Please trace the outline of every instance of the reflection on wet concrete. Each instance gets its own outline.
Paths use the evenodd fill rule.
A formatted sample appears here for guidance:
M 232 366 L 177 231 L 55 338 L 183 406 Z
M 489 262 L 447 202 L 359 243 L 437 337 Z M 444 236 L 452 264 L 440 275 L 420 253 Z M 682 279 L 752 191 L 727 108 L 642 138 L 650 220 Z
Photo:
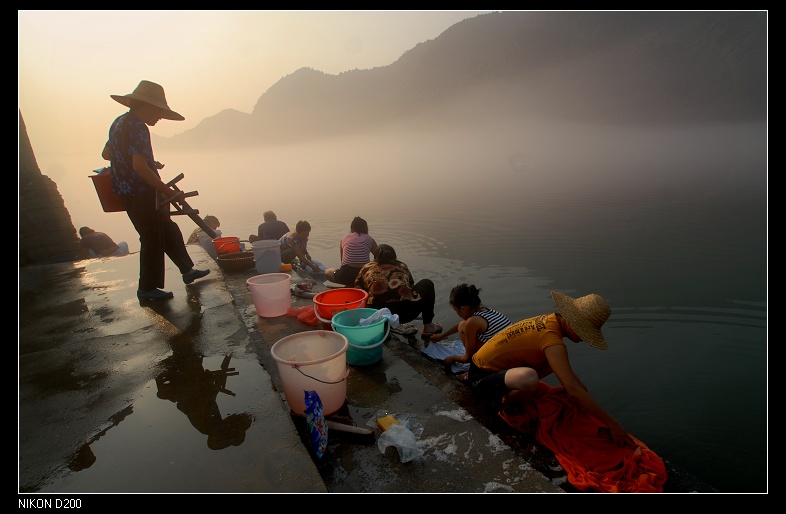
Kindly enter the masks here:
M 195 254 L 196 265 L 211 266 L 214 273 L 204 280 L 184 287 L 176 269 L 167 269 L 167 288 L 175 292 L 174 300 L 141 304 L 135 294 L 139 259 L 127 257 L 20 269 L 19 412 L 19 493 L 199 493 L 325 492 L 325 488 L 263 367 L 259 363 L 216 266 Z
M 79 448 L 69 461 L 68 468 L 73 471 L 80 471 L 88 468 L 94 464 L 97 459 L 90 446 L 106 434 L 111 428 L 122 422 L 125 418 L 133 413 L 133 406 L 129 406 L 112 416 L 109 421 L 109 426 L 102 430 L 88 442 Z
M 94 464 L 96 460 L 96 458 L 89 444 L 84 444 L 77 452 L 70 461 L 68 466 L 71 471 L 80 471 L 88 468 Z
M 164 371 L 155 379 L 158 389 L 157 397 L 176 403 L 178 409 L 186 415 L 193 426 L 201 433 L 207 435 L 207 444 L 210 449 L 219 450 L 231 446 L 239 446 L 245 439 L 245 434 L 253 421 L 249 413 L 235 413 L 223 418 L 216 400 L 218 393 L 236 396 L 234 392 L 226 388 L 227 377 L 239 375 L 235 368 L 229 368 L 230 356 L 225 356 L 219 369 L 215 371 L 204 369 L 202 356 L 179 346 L 175 348 L 172 355 L 163 361 Z
M 65 493 L 70 492 L 254 492 L 298 490 L 305 485 L 297 483 L 281 485 L 280 459 L 298 460 L 275 453 L 275 441 L 284 435 L 253 422 L 265 413 L 260 410 L 260 397 L 271 387 L 260 380 L 260 367 L 253 356 L 233 357 L 230 362 L 222 355 L 199 357 L 190 354 L 188 366 L 173 369 L 171 356 L 163 360 L 169 363 L 161 374 L 145 384 L 134 394 L 133 405 L 126 409 L 122 420 L 113 420 L 110 426 L 72 455 L 69 465 L 70 473 L 62 473 L 40 488 L 39 492 Z M 224 389 L 236 394 L 221 393 L 225 362 L 229 378 Z M 213 473 L 220 473 L 232 479 L 216 480 Z M 189 387 L 203 388 L 192 392 L 184 391 Z M 271 450 L 271 457 L 266 456 L 266 450 Z M 167 380 L 175 375 L 174 381 Z

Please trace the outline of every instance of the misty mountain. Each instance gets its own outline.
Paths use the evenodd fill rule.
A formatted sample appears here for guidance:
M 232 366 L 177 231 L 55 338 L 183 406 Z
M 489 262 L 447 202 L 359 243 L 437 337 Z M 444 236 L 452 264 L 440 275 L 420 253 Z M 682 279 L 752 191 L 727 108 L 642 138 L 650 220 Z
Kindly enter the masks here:
M 436 127 L 479 127 L 493 122 L 544 118 L 613 124 L 703 124 L 766 119 L 767 111 L 767 12 L 505 12 L 485 14 L 457 23 L 432 40 L 418 44 L 388 66 L 331 75 L 305 67 L 281 79 L 261 95 L 251 114 L 228 109 L 202 121 L 197 127 L 170 138 L 156 138 L 155 148 L 177 150 L 251 147 L 302 142 L 381 129 L 404 122 Z

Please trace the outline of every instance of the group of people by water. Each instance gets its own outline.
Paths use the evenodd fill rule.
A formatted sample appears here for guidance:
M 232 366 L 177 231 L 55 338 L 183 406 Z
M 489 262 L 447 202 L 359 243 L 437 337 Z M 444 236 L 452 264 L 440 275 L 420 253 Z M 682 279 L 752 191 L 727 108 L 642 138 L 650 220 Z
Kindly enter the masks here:
M 470 364 L 465 381 L 477 394 L 495 401 L 526 402 L 539 386 L 541 379 L 553 373 L 574 403 L 605 426 L 604 436 L 617 447 L 636 448 L 636 443 L 619 422 L 596 401 L 571 366 L 565 341 L 584 342 L 595 348 L 606 349 L 607 344 L 601 329 L 612 312 L 603 296 L 595 294 L 574 298 L 556 291 L 551 292 L 557 311 L 539 314 L 513 323 L 505 314 L 482 304 L 479 287 L 465 283 L 457 285 L 451 290 L 448 302 L 460 320 L 445 330 L 435 319 L 435 283 L 427 277 L 416 281 L 408 265 L 400 260 L 393 246 L 378 243 L 370 234 L 367 221 L 359 216 L 352 220 L 349 233 L 341 238 L 339 245 L 340 266 L 326 269 L 310 255 L 307 247 L 312 225 L 306 220 L 298 221 L 293 231 L 271 211 L 266 211 L 257 233 L 249 236 L 249 241 L 279 240 L 282 263 L 296 263 L 315 272 L 323 272 L 327 280 L 344 286 L 362 289 L 368 293 L 367 306 L 376 309 L 387 308 L 400 319 L 399 332 L 407 334 L 412 322 L 421 317 L 423 325 L 420 334 L 427 345 L 458 333 L 464 349 L 464 354 L 445 357 L 444 363 L 447 367 L 457 362 Z M 178 224 L 170 219 L 167 201 L 177 197 L 178 191 L 161 180 L 159 170 L 165 166 L 154 159 L 148 126 L 154 126 L 160 119 L 185 120 L 183 116 L 169 108 L 162 86 L 144 79 L 131 94 L 109 96 L 130 109 L 112 122 L 102 156 L 110 161 L 113 191 L 126 199 L 126 213 L 140 237 L 140 269 L 137 295 L 140 300 L 165 300 L 175 296 L 164 289 L 164 257 L 169 257 L 177 266 L 186 285 L 207 275 L 209 270 L 195 269 Z M 116 244 L 107 236 L 83 227 L 82 240 L 93 256 L 119 255 L 128 249 L 126 244 Z M 221 224 L 215 216 L 208 216 L 203 220 L 216 231 Z M 188 242 L 199 242 L 199 228 L 189 237 Z M 167 208 L 161 210 L 162 199 Z
M 577 343 L 584 341 L 592 347 L 605 350 L 607 345 L 601 328 L 612 312 L 604 297 L 594 294 L 574 298 L 556 291 L 551 292 L 556 312 L 541 314 L 513 323 L 504 313 L 482 304 L 479 287 L 471 284 L 459 284 L 452 289 L 448 301 L 460 321 L 445 330 L 440 322 L 434 322 L 436 298 L 434 282 L 426 277 L 416 281 L 408 265 L 399 259 L 394 248 L 387 244 L 380 244 L 370 235 L 367 220 L 357 215 L 350 223 L 350 230 L 339 242 L 340 267 L 324 269 L 325 278 L 339 285 L 362 289 L 368 293 L 367 306 L 374 309 L 389 309 L 405 328 L 399 333 L 406 333 L 407 324 L 421 317 L 423 325 L 420 335 L 428 345 L 458 333 L 464 348 L 464 355 L 450 355 L 442 361 L 448 367 L 456 362 L 470 364 L 465 380 L 478 394 L 493 400 L 524 401 L 535 391 L 544 377 L 554 374 L 569 396 L 587 412 L 602 422 L 608 429 L 608 437 L 617 445 L 630 448 L 635 447 L 635 442 L 616 419 L 600 406 L 571 367 L 565 340 Z M 307 245 L 312 226 L 306 221 L 299 221 L 294 231 L 283 233 L 279 238 L 282 251 L 282 262 L 292 262 L 297 258 L 302 266 L 321 271 L 309 254 Z M 262 237 L 264 224 L 276 218 L 269 210 L 258 232 Z

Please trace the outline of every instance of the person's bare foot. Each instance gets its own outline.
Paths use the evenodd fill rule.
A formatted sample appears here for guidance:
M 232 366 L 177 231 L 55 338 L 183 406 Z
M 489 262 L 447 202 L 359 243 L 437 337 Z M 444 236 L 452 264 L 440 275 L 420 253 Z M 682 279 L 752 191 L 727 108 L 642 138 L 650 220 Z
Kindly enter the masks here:
M 437 322 L 433 323 L 429 323 L 424 325 L 420 336 L 424 339 L 429 339 L 434 334 L 441 333 L 443 329 L 442 323 Z

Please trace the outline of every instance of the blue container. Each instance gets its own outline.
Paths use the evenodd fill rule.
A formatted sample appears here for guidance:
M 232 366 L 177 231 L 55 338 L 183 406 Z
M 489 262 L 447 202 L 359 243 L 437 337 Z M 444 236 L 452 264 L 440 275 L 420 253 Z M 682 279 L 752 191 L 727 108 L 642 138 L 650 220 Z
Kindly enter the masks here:
M 359 321 L 373 315 L 378 310 L 371 308 L 359 308 L 342 311 L 333 315 L 331 322 L 333 330 L 345 336 L 349 344 L 347 351 L 347 363 L 351 365 L 368 365 L 373 364 L 381 360 L 383 352 L 383 343 L 389 334 L 389 323 L 387 319 L 383 318 L 369 325 L 361 326 Z

